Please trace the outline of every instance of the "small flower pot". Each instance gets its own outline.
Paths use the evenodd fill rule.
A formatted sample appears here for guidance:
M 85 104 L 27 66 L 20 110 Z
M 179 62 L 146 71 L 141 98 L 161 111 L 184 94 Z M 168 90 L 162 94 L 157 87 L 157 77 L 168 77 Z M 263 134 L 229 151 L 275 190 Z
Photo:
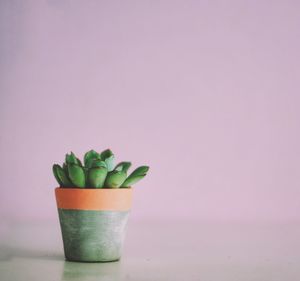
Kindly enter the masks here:
M 55 192 L 59 217 L 61 227 L 65 258 L 70 261 L 91 262 L 102 262 L 115 261 L 120 260 L 128 217 L 130 211 L 132 198 L 132 188 L 103 189 L 71 188 L 56 188 Z

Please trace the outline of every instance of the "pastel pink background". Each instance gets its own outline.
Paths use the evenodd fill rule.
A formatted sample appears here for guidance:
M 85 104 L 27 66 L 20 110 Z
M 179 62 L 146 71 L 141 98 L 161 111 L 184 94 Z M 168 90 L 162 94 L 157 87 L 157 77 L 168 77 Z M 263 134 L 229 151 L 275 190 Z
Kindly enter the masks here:
M 13 220 L 52 219 L 57 218 L 54 196 L 55 181 L 50 168 L 54 162 L 62 163 L 65 154 L 71 150 L 81 157 L 85 151 L 91 149 L 101 150 L 109 147 L 115 152 L 118 161 L 131 160 L 134 166 L 148 163 L 151 168 L 149 175 L 135 187 L 135 196 L 132 218 L 138 220 L 166 219 L 171 220 L 269 220 L 283 221 L 300 219 L 300 79 L 299 1 L 49 1 L 7 1 L 0 1 L 0 82 L 1 176 L 0 207 L 1 219 Z

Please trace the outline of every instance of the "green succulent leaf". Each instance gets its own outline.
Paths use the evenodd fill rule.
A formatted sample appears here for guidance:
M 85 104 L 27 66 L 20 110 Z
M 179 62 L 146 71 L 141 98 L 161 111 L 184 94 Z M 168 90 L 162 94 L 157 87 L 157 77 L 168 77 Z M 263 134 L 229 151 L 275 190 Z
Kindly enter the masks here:
M 66 163 L 63 163 L 63 169 L 66 175 L 68 175 L 68 168 Z
M 124 188 L 130 187 L 145 177 L 145 175 L 141 176 L 138 176 L 127 178 L 124 182 L 121 187 Z
M 105 161 L 106 164 L 109 172 L 113 170 L 114 164 L 114 155 L 110 149 L 105 149 L 107 150 L 102 151 L 101 155 L 100 155 L 102 160 Z
M 137 168 L 127 177 L 127 178 L 123 183 L 121 187 L 129 187 L 136 183 L 145 177 L 149 169 L 149 167 L 147 166 L 141 166 Z
M 63 186 L 63 184 L 58 175 L 57 169 L 60 169 L 58 168 L 59 166 L 58 164 L 54 164 L 52 167 L 52 170 L 55 177 L 60 186 Z
M 85 174 L 84 170 L 81 166 L 74 164 L 68 164 L 67 166 L 68 170 L 68 174 L 71 181 L 75 187 L 85 188 L 85 183 L 86 182 L 85 178 Z
M 109 188 L 116 188 L 120 187 L 126 178 L 126 173 L 122 171 L 118 171 L 114 170 L 110 172 L 109 172 L 106 178 L 105 182 L 104 187 Z
M 88 151 L 86 154 L 85 152 L 84 159 L 84 165 L 87 167 L 91 164 L 89 163 L 95 159 L 101 159 L 100 154 L 93 150 Z
M 131 166 L 132 165 L 131 162 L 119 162 L 121 163 L 117 164 L 115 168 L 113 169 L 119 171 L 124 171 L 126 174 L 128 170 Z
M 66 154 L 65 161 L 66 164 L 80 164 L 80 161 L 78 162 L 79 159 L 77 158 L 73 152 L 69 153 L 71 154 Z
M 103 161 L 100 159 L 93 159 L 95 160 L 91 161 L 90 166 L 90 168 L 101 167 L 103 167 L 107 169 L 107 165 L 106 165 L 105 161 Z
M 68 177 L 64 170 L 60 165 L 56 164 L 54 164 L 52 170 L 53 168 L 53 173 L 56 179 L 62 188 L 63 187 L 71 187 L 72 185 L 72 183 Z
M 98 188 L 102 188 L 104 185 L 105 180 L 108 172 L 106 167 L 102 167 L 104 166 L 100 167 L 95 167 L 88 170 L 87 177 L 88 185 L 89 187 Z
M 129 177 L 132 176 L 140 176 L 144 175 L 144 177 L 149 170 L 149 166 L 141 166 L 137 168 L 129 175 Z
M 102 160 L 104 160 L 114 154 L 112 152 L 110 149 L 105 149 L 107 150 L 102 151 L 100 155 Z

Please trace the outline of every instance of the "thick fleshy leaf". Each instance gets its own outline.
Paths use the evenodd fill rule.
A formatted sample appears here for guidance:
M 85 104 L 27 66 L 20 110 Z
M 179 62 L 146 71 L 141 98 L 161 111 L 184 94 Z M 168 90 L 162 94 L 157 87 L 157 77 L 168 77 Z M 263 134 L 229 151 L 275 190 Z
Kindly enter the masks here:
M 83 168 L 78 165 L 74 164 L 69 164 L 68 167 L 68 174 L 71 181 L 75 187 L 85 188 L 85 183 L 86 182 L 85 177 L 85 173 L 83 169 Z
M 113 155 L 112 151 L 109 149 L 105 149 L 107 150 L 103 150 L 100 155 L 102 160 L 104 160 L 109 157 Z
M 66 163 L 63 163 L 63 169 L 66 175 L 68 176 L 68 168 Z
M 101 159 L 100 154 L 93 150 L 89 150 L 91 151 L 86 152 L 84 156 L 84 165 L 87 166 L 89 165 L 89 162 L 95 159 Z
M 114 170 L 114 171 L 109 172 L 106 178 L 104 186 L 106 188 L 116 188 L 120 187 L 126 178 L 126 173 L 122 171 L 118 171 Z
M 55 176 L 57 180 L 60 185 L 60 186 L 65 187 L 70 187 L 72 186 L 72 182 L 70 180 L 62 167 L 57 164 L 54 164 L 53 166 L 53 170 L 54 176 Z
M 146 175 L 147 171 L 148 173 L 149 167 L 150 166 L 141 166 L 137 168 L 129 175 L 129 177 L 132 176 L 139 176 Z
M 145 177 L 149 169 L 149 167 L 147 166 L 140 166 L 131 173 L 123 183 L 121 187 L 129 187 L 131 186 Z
M 79 164 L 78 159 L 72 151 L 70 154 L 66 154 L 65 161 L 66 164 Z
M 52 170 L 55 177 L 57 181 L 60 186 L 63 186 L 63 183 L 60 179 L 58 175 L 57 169 L 60 169 L 58 168 L 59 166 L 58 164 L 54 164 L 52 167 Z
M 145 175 L 141 175 L 143 176 L 138 176 L 130 177 L 130 178 L 128 177 L 124 182 L 121 187 L 123 188 L 130 187 L 134 184 L 136 183 L 145 177 Z
M 95 167 L 90 169 L 89 168 L 87 175 L 88 173 L 87 179 L 88 183 L 88 187 L 98 188 L 102 188 L 104 185 L 105 180 L 108 172 L 106 167 Z
M 131 162 L 119 162 L 121 163 L 117 164 L 115 168 L 114 169 L 114 170 L 119 171 L 124 171 L 126 174 L 128 170 L 131 166 L 132 165 Z
M 114 155 L 110 149 L 105 149 L 107 150 L 102 151 L 101 156 L 101 160 L 105 161 L 106 164 L 109 172 L 113 170 L 114 166 Z
M 107 165 L 106 165 L 105 161 L 103 161 L 100 159 L 93 159 L 93 161 L 91 161 L 90 168 L 101 167 L 103 167 L 107 169 Z

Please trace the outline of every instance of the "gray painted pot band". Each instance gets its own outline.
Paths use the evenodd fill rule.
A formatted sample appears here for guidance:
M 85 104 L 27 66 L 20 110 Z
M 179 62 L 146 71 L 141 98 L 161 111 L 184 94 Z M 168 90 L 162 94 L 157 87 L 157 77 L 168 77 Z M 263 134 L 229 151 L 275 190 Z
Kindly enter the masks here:
M 61 209 L 59 208 L 58 210 L 62 234 L 65 254 L 66 259 L 74 261 L 84 261 L 88 262 L 105 261 L 112 261 L 120 259 L 128 217 L 130 211 L 103 211 L 87 210 Z

